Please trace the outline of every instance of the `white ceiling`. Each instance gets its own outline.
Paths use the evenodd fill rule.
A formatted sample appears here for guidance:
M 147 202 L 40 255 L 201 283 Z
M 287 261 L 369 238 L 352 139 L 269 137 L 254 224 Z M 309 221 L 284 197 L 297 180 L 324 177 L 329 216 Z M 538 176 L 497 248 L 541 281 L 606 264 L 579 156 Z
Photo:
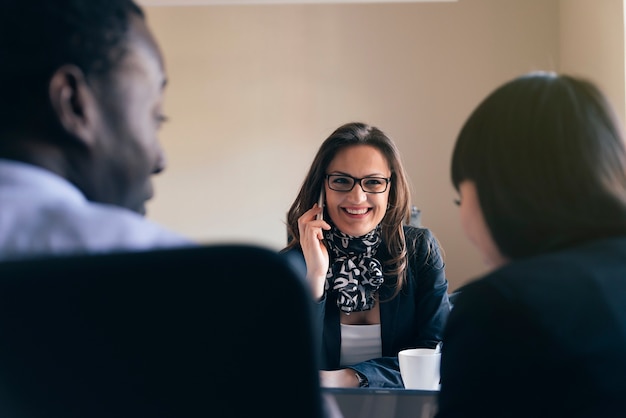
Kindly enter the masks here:
M 183 6 L 202 5 L 257 4 L 310 4 L 333 3 L 400 3 L 423 2 L 455 2 L 459 0 L 137 0 L 140 5 L 147 6 Z

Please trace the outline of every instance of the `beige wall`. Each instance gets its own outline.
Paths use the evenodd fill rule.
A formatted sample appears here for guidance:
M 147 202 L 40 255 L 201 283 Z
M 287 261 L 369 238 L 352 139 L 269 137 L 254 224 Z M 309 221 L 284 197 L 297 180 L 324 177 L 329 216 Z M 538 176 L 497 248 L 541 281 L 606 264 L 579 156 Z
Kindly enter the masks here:
M 622 121 L 626 120 L 626 114 L 624 52 L 624 0 L 560 0 L 560 70 L 571 74 L 588 78 L 598 84 L 605 92 L 614 106 L 619 117 Z
M 567 0 L 460 0 L 456 3 L 235 6 L 148 7 L 148 18 L 163 49 L 170 78 L 165 107 L 172 121 L 163 128 L 161 137 L 169 157 L 169 169 L 157 179 L 157 197 L 149 207 L 149 217 L 202 242 L 252 242 L 278 249 L 285 244 L 284 218 L 320 142 L 342 123 L 358 119 L 378 126 L 398 142 L 414 191 L 413 203 L 422 210 L 422 223 L 433 230 L 445 251 L 451 290 L 485 270 L 478 254 L 463 236 L 453 201 L 456 196 L 449 179 L 449 159 L 457 131 L 474 106 L 497 85 L 517 75 L 536 69 L 559 70 L 560 45 L 568 35 L 566 26 L 560 31 L 560 9 Z M 568 69 L 579 68 L 573 54 L 567 53 Z M 585 0 L 589 4 L 612 0 Z

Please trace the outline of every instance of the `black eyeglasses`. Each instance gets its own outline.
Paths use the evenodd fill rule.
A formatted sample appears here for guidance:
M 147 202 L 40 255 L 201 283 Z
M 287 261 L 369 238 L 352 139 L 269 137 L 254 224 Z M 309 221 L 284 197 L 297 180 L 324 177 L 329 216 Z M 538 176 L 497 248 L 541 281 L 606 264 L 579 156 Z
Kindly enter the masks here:
M 348 175 L 340 174 L 331 174 L 325 176 L 329 187 L 331 190 L 343 192 L 350 192 L 358 182 L 364 192 L 369 193 L 384 193 L 387 189 L 391 178 L 377 177 L 372 177 L 356 178 Z

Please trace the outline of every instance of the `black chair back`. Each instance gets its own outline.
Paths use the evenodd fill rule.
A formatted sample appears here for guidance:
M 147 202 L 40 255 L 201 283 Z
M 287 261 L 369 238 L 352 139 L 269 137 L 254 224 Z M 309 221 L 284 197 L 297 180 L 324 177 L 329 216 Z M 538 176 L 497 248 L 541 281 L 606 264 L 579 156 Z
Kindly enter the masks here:
M 0 416 L 9 418 L 184 417 L 241 417 L 260 416 L 283 417 L 321 417 L 322 407 L 309 292 L 300 273 L 286 257 L 264 248 L 245 245 L 217 245 L 204 247 L 102 255 L 64 257 L 0 263 Z

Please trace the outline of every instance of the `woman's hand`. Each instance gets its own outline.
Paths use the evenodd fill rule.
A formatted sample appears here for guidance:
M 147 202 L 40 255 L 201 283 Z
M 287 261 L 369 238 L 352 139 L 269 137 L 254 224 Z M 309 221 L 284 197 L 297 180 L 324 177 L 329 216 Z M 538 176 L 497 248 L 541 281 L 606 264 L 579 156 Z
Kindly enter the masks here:
M 351 369 L 341 369 L 339 370 L 327 371 L 323 370 L 319 372 L 320 382 L 320 387 L 351 388 L 359 387 L 359 381 L 356 376 L 356 372 Z
M 316 218 L 318 214 L 322 212 L 322 208 L 315 204 L 313 208 L 304 213 L 298 220 L 298 226 L 300 237 L 300 243 L 303 253 L 307 269 L 307 274 L 306 276 L 312 291 L 313 297 L 317 299 L 321 299 L 324 293 L 324 285 L 329 265 L 329 257 L 328 252 L 323 242 L 323 230 L 327 230 L 331 229 L 330 225 L 326 222 Z

